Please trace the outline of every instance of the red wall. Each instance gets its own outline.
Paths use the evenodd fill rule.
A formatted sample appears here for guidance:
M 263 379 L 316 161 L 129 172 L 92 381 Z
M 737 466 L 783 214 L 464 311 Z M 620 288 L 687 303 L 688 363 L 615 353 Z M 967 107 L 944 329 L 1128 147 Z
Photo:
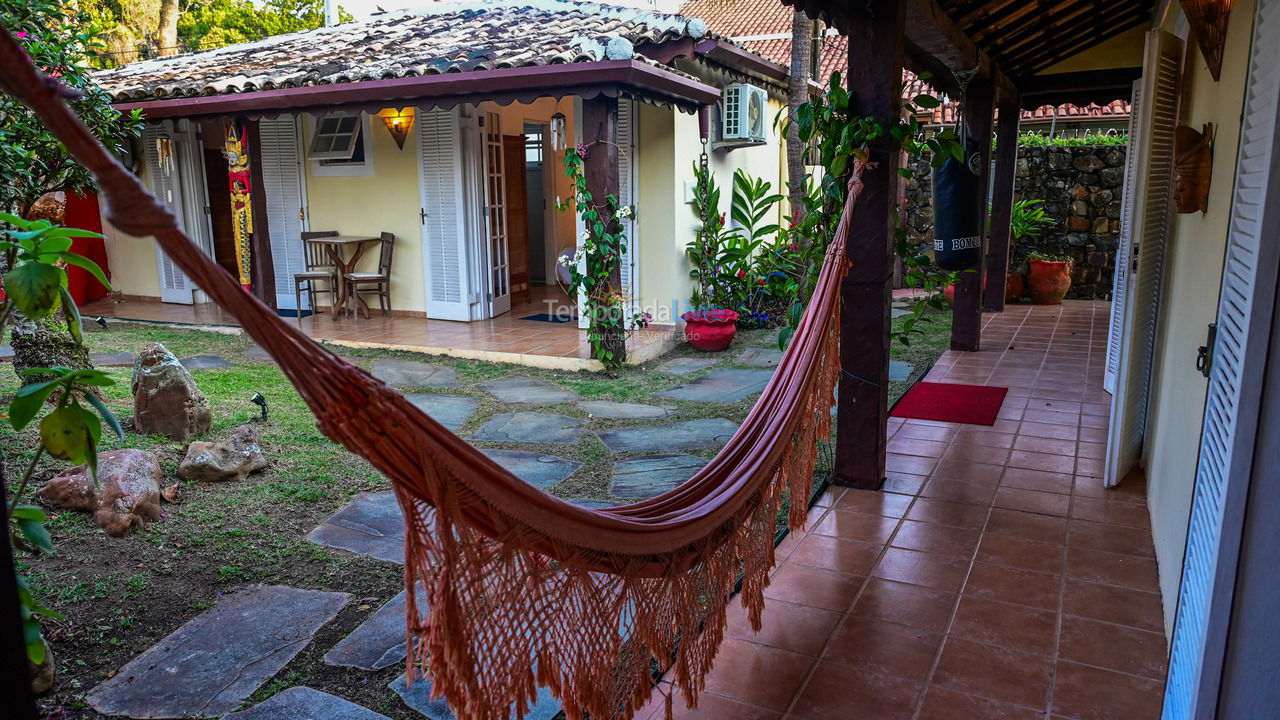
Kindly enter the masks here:
M 96 194 L 88 193 L 83 195 L 67 192 L 66 196 L 64 226 L 102 233 L 102 225 L 99 204 Z M 69 265 L 67 269 L 68 274 L 69 292 L 79 306 L 104 297 L 108 294 L 107 289 L 85 269 Z M 110 275 L 104 240 L 97 238 L 76 238 L 73 243 L 71 250 L 92 260 L 98 264 L 109 279 Z

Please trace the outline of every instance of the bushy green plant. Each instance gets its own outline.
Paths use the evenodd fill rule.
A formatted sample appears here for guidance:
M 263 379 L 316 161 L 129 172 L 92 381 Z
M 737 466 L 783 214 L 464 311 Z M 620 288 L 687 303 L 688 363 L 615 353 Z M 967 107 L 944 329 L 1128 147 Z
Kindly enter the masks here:
M 1019 134 L 1018 145 L 1028 147 L 1072 147 L 1095 146 L 1128 146 L 1128 133 L 1114 133 L 1089 131 L 1080 136 L 1049 135 L 1033 132 Z
M 1058 262 L 1073 263 L 1074 261 L 1069 257 L 1064 255 L 1049 253 L 1041 251 L 1033 251 L 1027 254 L 1027 260 L 1036 260 L 1046 262 Z
M 1043 209 L 1043 200 L 1037 199 L 1023 199 L 1015 202 L 1011 210 L 1010 233 L 1015 240 L 1030 236 L 1037 236 L 1047 227 L 1056 223 Z

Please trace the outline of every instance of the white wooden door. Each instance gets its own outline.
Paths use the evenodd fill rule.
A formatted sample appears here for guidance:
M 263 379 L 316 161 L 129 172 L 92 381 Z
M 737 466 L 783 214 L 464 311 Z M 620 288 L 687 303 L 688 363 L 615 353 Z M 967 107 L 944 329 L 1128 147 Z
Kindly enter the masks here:
M 177 142 L 172 131 L 164 126 L 148 125 L 143 130 L 142 139 L 148 178 L 152 194 L 169 208 L 177 219 L 180 227 L 186 232 L 182 202 L 181 179 L 178 164 Z M 157 257 L 161 299 L 165 302 L 185 304 L 193 304 L 193 285 L 183 272 L 162 250 L 157 248 Z
M 464 168 L 460 110 L 456 107 L 449 110 L 419 108 L 417 112 L 420 167 L 420 191 L 424 272 L 426 283 L 427 313 L 429 318 L 465 321 L 470 320 L 470 283 L 468 274 Z
M 1142 103 L 1142 80 L 1134 81 L 1131 99 L 1131 108 L 1123 187 L 1120 235 L 1115 261 L 1108 341 L 1104 377 L 1104 390 L 1114 395 L 1120 366 L 1120 347 L 1130 271 L 1133 219 L 1136 208 L 1136 196 L 1137 148 L 1141 143 L 1140 132 L 1141 128 L 1138 117 Z
M 1233 606 L 1244 513 L 1251 480 L 1275 482 L 1277 469 L 1255 467 L 1254 458 L 1259 438 L 1258 423 L 1267 365 L 1278 361 L 1267 356 L 1277 304 L 1277 277 L 1280 271 L 1280 203 L 1275 201 L 1280 189 L 1280 10 L 1280 0 L 1260 0 L 1257 5 L 1236 172 L 1222 180 L 1235 183 L 1217 319 L 1218 333 L 1213 353 L 1194 492 L 1173 633 L 1163 715 L 1166 720 L 1216 718 L 1227 630 Z
M 485 181 L 485 216 L 487 235 L 489 317 L 495 317 L 510 311 L 510 272 L 508 219 L 506 196 L 505 162 L 501 123 L 501 117 L 496 113 L 486 113 L 483 118 Z
M 636 108 L 634 101 L 626 98 L 618 98 L 617 135 L 619 179 L 618 203 L 620 207 L 631 207 L 634 211 L 637 198 L 637 153 Z M 621 220 L 621 228 L 625 237 L 624 253 L 620 261 L 620 290 L 628 300 L 633 313 L 639 310 L 638 286 L 638 238 L 637 213 L 630 218 Z
M 275 285 L 277 308 L 281 310 L 300 310 L 296 306 L 294 275 L 306 271 L 305 252 L 300 234 L 306 229 L 304 175 L 297 120 L 294 116 L 283 115 L 274 119 L 263 118 L 259 122 L 259 152 L 261 159 L 263 188 L 253 190 L 263 192 L 265 202 Z M 304 296 L 302 310 L 309 309 L 309 296 Z
M 1138 463 L 1145 435 L 1150 384 L 1159 317 L 1168 232 L 1172 213 L 1173 136 L 1178 117 L 1178 96 L 1183 40 L 1157 29 L 1148 34 L 1138 129 L 1140 143 L 1129 152 L 1137 152 L 1135 194 L 1138 205 L 1130 217 L 1132 241 L 1124 303 L 1116 388 L 1112 398 L 1104 484 L 1114 486 Z

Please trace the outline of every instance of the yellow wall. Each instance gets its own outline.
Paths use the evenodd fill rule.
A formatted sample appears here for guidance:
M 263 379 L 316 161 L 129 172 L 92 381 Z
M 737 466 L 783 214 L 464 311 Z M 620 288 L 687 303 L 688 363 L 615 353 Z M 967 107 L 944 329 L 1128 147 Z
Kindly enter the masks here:
M 1211 121 L 1217 129 L 1208 212 L 1174 216 L 1162 300 L 1144 459 L 1147 471 L 1150 509 L 1167 625 L 1170 631 L 1180 578 L 1208 382 L 1195 368 L 1196 349 L 1206 341 L 1206 326 L 1216 318 L 1231 204 L 1255 0 L 1237 0 L 1232 9 L 1220 82 L 1214 82 L 1195 43 L 1188 40 L 1179 122 L 1198 128 Z M 1176 2 L 1164 28 L 1171 31 L 1186 27 Z
M 156 241 L 151 238 L 138 238 L 127 234 L 111 225 L 104 217 L 103 222 L 105 245 L 112 289 L 127 295 L 158 299 L 160 295 L 160 284 Z
M 1143 51 L 1146 26 L 1139 26 L 1056 64 L 1038 74 L 1042 75 L 1103 69 L 1142 67 L 1144 59 Z

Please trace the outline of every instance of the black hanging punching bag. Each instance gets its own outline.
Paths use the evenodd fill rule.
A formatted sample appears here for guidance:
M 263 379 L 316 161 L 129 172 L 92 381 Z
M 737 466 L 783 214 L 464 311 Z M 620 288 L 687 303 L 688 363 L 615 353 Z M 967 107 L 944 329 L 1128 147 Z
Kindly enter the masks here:
M 934 216 L 934 235 L 935 262 L 942 269 L 952 271 L 969 269 L 978 266 L 982 253 L 982 222 L 985 208 L 981 193 L 982 154 L 975 143 L 964 141 L 966 162 L 962 163 L 950 158 L 932 171 L 932 197 Z

